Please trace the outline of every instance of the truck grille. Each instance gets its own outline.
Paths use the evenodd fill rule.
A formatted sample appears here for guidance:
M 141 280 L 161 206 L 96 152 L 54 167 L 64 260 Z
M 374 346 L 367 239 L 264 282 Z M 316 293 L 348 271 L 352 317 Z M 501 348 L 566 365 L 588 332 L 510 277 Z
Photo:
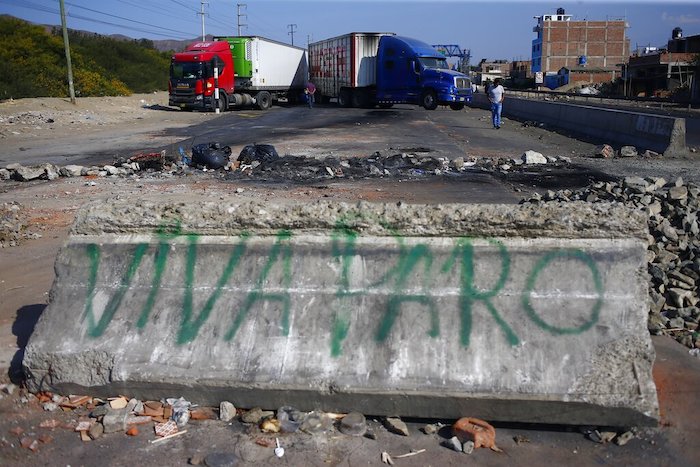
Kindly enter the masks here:
M 466 78 L 455 78 L 455 86 L 459 89 L 467 89 L 471 87 L 470 79 Z

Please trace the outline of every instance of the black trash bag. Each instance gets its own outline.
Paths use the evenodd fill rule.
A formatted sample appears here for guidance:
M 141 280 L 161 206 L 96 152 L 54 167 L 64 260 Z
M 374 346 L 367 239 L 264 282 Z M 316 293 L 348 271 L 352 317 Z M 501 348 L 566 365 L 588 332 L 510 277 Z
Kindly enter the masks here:
M 220 143 L 216 142 L 214 143 L 206 143 L 194 145 L 192 148 L 192 161 L 193 165 L 204 166 L 211 169 L 219 169 L 225 167 L 229 162 L 229 157 L 232 151 L 230 147 L 228 146 L 221 147 Z
M 275 161 L 279 159 L 279 156 L 274 146 L 267 144 L 252 144 L 244 147 L 238 157 L 238 161 L 242 164 L 251 164 L 254 160 L 263 163 L 267 163 Z

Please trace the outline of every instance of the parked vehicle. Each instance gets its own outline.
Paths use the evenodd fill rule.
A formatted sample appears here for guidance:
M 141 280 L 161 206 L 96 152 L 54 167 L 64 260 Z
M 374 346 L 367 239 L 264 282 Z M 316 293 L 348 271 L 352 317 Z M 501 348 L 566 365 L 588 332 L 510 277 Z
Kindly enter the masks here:
M 305 49 L 270 40 L 259 36 L 242 36 L 240 37 L 215 37 L 213 41 L 194 43 L 187 47 L 185 52 L 173 54 L 171 61 L 169 87 L 169 104 L 183 108 L 204 110 L 215 108 L 214 90 L 218 83 L 219 93 L 218 107 L 223 111 L 231 106 L 256 106 L 263 111 L 269 109 L 275 100 L 285 99 L 296 103 L 303 92 L 308 77 L 308 63 Z M 215 67 L 218 68 L 218 79 L 215 83 Z
M 439 105 L 448 105 L 455 110 L 461 110 L 472 98 L 471 80 L 467 76 L 450 68 L 445 57 L 430 45 L 415 39 L 397 36 L 392 33 L 352 33 L 309 44 L 310 79 L 317 87 L 316 98 L 323 102 L 335 97 L 341 106 L 348 107 L 389 107 L 394 104 L 403 103 L 422 105 L 425 109 L 432 110 Z

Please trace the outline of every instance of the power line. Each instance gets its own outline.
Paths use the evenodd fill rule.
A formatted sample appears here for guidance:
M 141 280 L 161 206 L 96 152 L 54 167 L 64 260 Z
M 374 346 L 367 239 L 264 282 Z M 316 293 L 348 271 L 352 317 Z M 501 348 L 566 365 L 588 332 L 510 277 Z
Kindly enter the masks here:
M 193 8 L 189 5 L 183 3 L 177 0 L 170 0 L 170 1 L 186 8 L 187 9 L 192 11 L 196 13 L 199 13 L 198 10 L 197 10 Z
M 168 38 L 181 39 L 189 39 L 180 32 L 174 30 L 170 30 L 177 33 L 177 37 L 173 37 L 172 34 L 165 34 L 146 29 L 131 26 L 123 24 L 106 21 L 67 12 L 66 16 L 71 18 L 88 22 L 107 25 L 134 31 Z M 22 8 L 59 15 L 59 10 L 29 1 L 15 0 L 10 1 L 6 0 L 0 0 L 0 3 L 10 4 Z M 160 27 L 128 19 L 114 16 L 118 18 L 152 27 L 160 28 Z M 105 14 L 109 16 L 115 15 Z
M 120 16 L 107 13 L 78 5 L 68 2 L 65 3 L 68 5 L 77 8 L 104 15 L 110 17 L 127 21 L 163 30 L 177 33 L 181 33 L 181 31 L 176 30 L 155 25 L 143 22 Z
M 133 7 L 159 14 L 159 15 L 181 20 L 183 19 L 182 16 L 178 16 L 174 14 L 169 14 L 161 10 L 156 9 L 152 8 L 147 8 L 146 6 L 126 0 L 117 0 L 120 2 Z

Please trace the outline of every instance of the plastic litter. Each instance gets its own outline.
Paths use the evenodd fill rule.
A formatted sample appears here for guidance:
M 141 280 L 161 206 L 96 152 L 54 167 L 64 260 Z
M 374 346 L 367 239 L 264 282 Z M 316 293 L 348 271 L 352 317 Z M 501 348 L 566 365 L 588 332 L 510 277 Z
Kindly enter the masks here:
M 285 452 L 284 448 L 280 446 L 279 440 L 280 439 L 276 438 L 276 447 L 274 450 L 275 455 L 279 458 L 283 457 Z
M 192 405 L 189 401 L 185 400 L 182 396 L 178 399 L 172 398 L 166 399 L 166 402 L 172 407 L 172 411 L 171 420 L 175 421 L 178 428 L 181 428 L 185 426 L 189 420 L 190 416 L 190 410 L 189 410 Z
M 304 414 L 294 407 L 284 406 L 277 409 L 277 419 L 279 419 L 281 431 L 290 433 L 298 430 L 304 418 Z
M 203 143 L 192 146 L 192 164 L 197 165 L 204 166 L 211 169 L 219 169 L 225 167 L 229 162 L 229 157 L 231 153 L 231 149 L 228 145 L 223 147 L 217 142 L 212 143 Z
M 181 161 L 183 165 L 191 165 L 191 159 L 186 153 L 182 147 L 181 146 L 177 149 L 181 157 Z
M 251 144 L 253 145 L 248 145 L 243 148 L 240 153 L 237 160 L 242 164 L 250 165 L 255 161 L 263 163 L 270 163 L 280 158 L 274 146 L 267 144 Z

